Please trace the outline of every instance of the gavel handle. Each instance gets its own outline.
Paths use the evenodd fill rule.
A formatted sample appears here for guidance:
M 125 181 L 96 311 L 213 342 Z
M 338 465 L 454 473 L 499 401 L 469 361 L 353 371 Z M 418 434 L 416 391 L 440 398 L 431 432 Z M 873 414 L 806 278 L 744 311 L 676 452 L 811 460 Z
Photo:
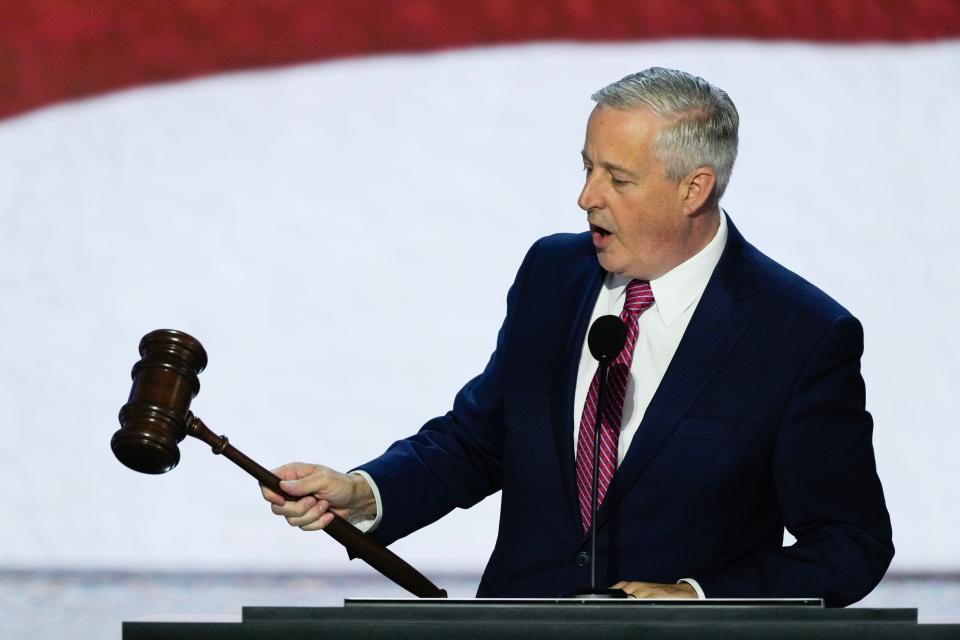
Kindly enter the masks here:
M 334 519 L 323 530 L 356 556 L 363 560 L 387 578 L 416 596 L 423 598 L 447 598 L 447 592 L 439 588 L 424 576 L 394 553 L 365 535 L 355 527 L 334 513 Z M 197 417 L 188 411 L 187 420 L 187 433 L 209 444 L 215 454 L 221 454 L 232 461 L 255 478 L 261 483 L 288 500 L 298 500 L 280 490 L 280 478 L 275 475 L 248 457 L 230 444 L 226 436 L 215 434 Z

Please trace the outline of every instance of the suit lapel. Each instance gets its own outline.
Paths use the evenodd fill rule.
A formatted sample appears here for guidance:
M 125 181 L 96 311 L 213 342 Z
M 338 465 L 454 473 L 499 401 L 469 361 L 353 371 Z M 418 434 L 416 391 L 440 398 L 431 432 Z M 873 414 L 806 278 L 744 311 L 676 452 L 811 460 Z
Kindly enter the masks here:
M 723 254 L 702 296 L 673 358 L 645 414 L 623 461 L 615 474 L 598 514 L 598 526 L 602 525 L 616 509 L 625 495 L 636 483 L 658 453 L 725 357 L 748 328 L 748 323 L 737 307 L 736 301 L 745 296 L 743 255 L 745 242 L 728 218 L 728 240 Z
M 579 532 L 581 528 L 576 483 L 573 438 L 574 400 L 577 376 L 583 345 L 590 320 L 605 274 L 599 265 L 591 243 L 589 252 L 584 254 L 569 286 L 571 304 L 567 307 L 569 316 L 565 320 L 570 330 L 554 369 L 554 379 L 552 387 L 555 391 L 553 404 L 555 413 L 553 424 L 554 440 L 558 461 L 557 467 L 566 496 L 569 516 L 574 526 L 563 530 Z

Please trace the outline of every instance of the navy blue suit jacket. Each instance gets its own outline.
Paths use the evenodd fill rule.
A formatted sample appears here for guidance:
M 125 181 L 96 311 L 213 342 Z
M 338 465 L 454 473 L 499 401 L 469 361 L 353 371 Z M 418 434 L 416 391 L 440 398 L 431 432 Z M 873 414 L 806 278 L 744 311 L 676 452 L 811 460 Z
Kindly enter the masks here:
M 603 587 L 624 579 L 671 583 L 686 576 L 698 580 L 708 597 L 822 597 L 834 607 L 860 600 L 880 581 L 893 555 L 890 523 L 874 461 L 871 418 L 866 409 L 859 363 L 864 341 L 860 322 L 828 296 L 754 249 L 730 223 L 727 245 L 598 513 L 598 581 Z M 574 389 L 583 340 L 604 276 L 588 234 L 561 234 L 541 239 L 529 250 L 507 298 L 507 314 L 486 370 L 459 391 L 451 412 L 428 422 L 418 434 L 394 444 L 380 457 L 360 467 L 372 475 L 380 490 L 385 514 L 374 536 L 386 545 L 434 521 L 456 507 L 467 508 L 496 491 L 503 491 L 498 538 L 477 593 L 485 597 L 561 597 L 589 584 L 589 566 L 578 566 L 577 554 L 590 549 L 578 517 L 573 448 Z M 794 546 L 781 547 L 784 526 L 798 539 Z

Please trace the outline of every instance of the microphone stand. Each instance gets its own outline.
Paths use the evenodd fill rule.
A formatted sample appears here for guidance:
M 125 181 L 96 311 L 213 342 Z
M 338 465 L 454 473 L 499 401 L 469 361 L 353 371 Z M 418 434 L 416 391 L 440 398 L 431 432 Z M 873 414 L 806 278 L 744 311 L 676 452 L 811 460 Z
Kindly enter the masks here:
M 575 593 L 574 598 L 595 599 L 619 599 L 626 598 L 627 594 L 621 589 L 598 589 L 596 583 L 596 553 L 597 531 L 599 450 L 601 437 L 600 433 L 604 408 L 605 388 L 611 359 L 607 356 L 602 356 L 599 360 L 598 378 L 599 376 L 597 410 L 594 423 L 594 441 L 593 462 L 590 536 L 591 540 L 590 563 L 590 586 L 588 591 Z
M 596 581 L 597 547 L 597 522 L 598 502 L 600 433 L 604 411 L 605 391 L 610 365 L 625 346 L 628 330 L 623 321 L 616 315 L 606 315 L 596 319 L 591 326 L 586 340 L 591 353 L 598 362 L 598 389 L 597 408 L 594 422 L 592 487 L 590 536 L 591 540 L 590 563 L 590 582 L 589 589 L 577 592 L 571 597 L 585 599 L 603 599 L 626 598 L 627 594 L 622 589 L 598 589 Z

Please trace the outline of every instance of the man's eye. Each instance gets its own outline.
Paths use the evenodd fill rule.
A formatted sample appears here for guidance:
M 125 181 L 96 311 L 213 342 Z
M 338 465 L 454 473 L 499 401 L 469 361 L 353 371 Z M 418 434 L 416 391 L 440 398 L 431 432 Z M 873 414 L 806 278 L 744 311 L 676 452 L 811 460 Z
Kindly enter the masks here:
M 583 167 L 583 171 L 588 174 L 591 173 L 592 169 L 592 167 L 585 165 Z
M 614 185 L 618 186 L 622 186 L 628 184 L 628 181 L 624 180 L 616 179 L 618 178 L 611 177 L 611 180 Z

